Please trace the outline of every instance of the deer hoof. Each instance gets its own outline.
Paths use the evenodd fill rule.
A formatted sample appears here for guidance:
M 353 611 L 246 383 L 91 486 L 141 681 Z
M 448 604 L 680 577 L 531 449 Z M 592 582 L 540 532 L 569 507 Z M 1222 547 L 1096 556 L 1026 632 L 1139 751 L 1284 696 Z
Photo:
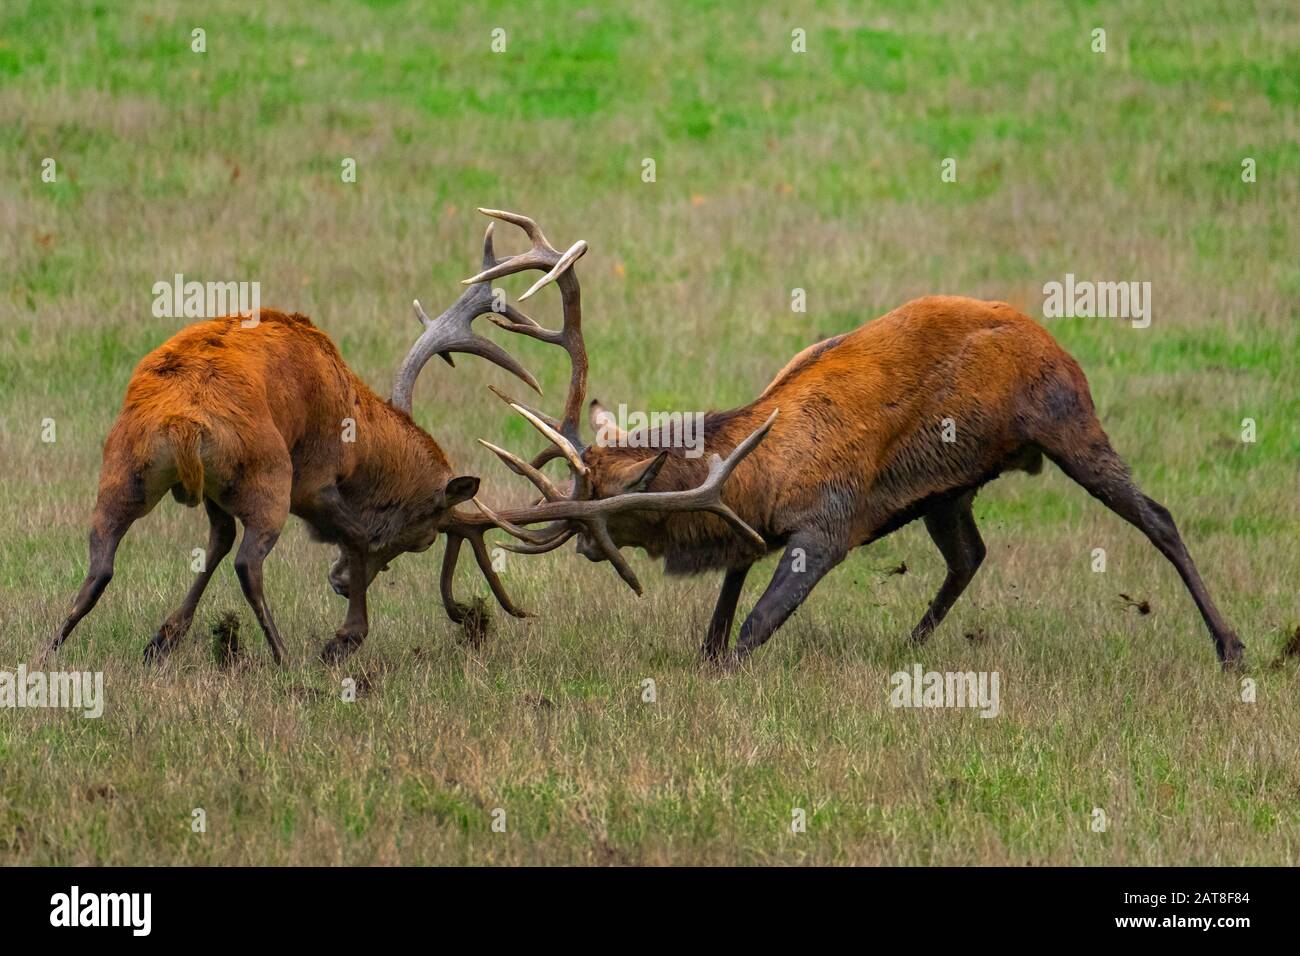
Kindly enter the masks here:
M 145 646 L 143 653 L 143 664 L 148 665 L 160 665 L 170 653 L 174 645 L 165 637 L 163 633 L 159 631 Z
M 719 674 L 725 676 L 739 671 L 749 656 L 747 652 L 738 647 L 728 652 L 723 652 L 712 662 Z
M 1221 666 L 1223 671 L 1230 673 L 1243 673 L 1247 670 L 1243 647 L 1239 644 L 1234 647 L 1229 647 L 1221 656 Z
M 340 663 L 350 656 L 361 643 L 360 639 L 355 638 L 350 635 L 338 635 L 324 645 L 321 654 L 321 659 L 327 664 L 335 664 Z

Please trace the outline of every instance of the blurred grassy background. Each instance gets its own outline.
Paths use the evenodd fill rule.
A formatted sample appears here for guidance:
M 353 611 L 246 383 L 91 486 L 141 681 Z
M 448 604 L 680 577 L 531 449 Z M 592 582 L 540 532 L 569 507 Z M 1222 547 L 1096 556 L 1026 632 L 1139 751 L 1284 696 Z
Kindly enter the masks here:
M 1049 328 L 1087 370 L 1104 424 L 1146 491 L 1172 509 L 1213 593 L 1260 665 L 1297 625 L 1300 430 L 1298 205 L 1300 24 L 1293 4 L 1217 2 L 772 4 L 644 2 L 624 10 L 564 1 L 475 8 L 450 3 L 4 3 L 0 20 L 0 667 L 14 667 L 55 628 L 81 578 L 100 450 L 135 362 L 180 324 L 151 316 L 152 283 L 172 277 L 260 280 L 263 305 L 309 313 L 381 394 L 417 331 L 408 300 L 441 308 L 477 266 L 483 204 L 532 214 L 556 243 L 591 242 L 581 266 L 593 396 L 643 409 L 721 409 L 750 400 L 795 351 L 924 293 L 997 298 L 1041 316 L 1042 283 L 1065 276 L 1153 283 L 1153 324 L 1058 319 Z M 109 710 L 100 722 L 43 712 L 0 712 L 0 859 L 9 862 L 1290 862 L 1300 856 L 1295 668 L 1262 672 L 1255 705 L 1213 667 L 1211 643 L 1173 571 L 1141 537 L 1051 469 L 997 482 L 976 501 L 991 559 L 930 645 L 918 654 L 902 642 L 940 582 L 942 562 L 922 530 L 913 527 L 849 559 L 742 674 L 719 680 L 693 663 L 717 582 L 665 580 L 635 557 L 650 590 L 636 603 L 608 570 L 563 553 L 509 564 L 506 582 L 537 619 L 502 622 L 482 649 L 459 644 L 436 599 L 436 554 L 399 560 L 373 597 L 371 638 L 356 663 L 372 690 L 349 706 L 314 655 L 343 613 L 323 578 L 329 555 L 293 522 L 267 565 L 268 593 L 298 665 L 273 673 L 229 569 L 219 572 L 188 646 L 162 675 L 140 673 L 138 651 L 187 586 L 190 550 L 206 540 L 204 516 L 166 502 L 124 541 L 111 590 L 71 642 L 64 662 L 107 671 Z M 425 371 L 415 414 L 496 502 L 521 492 L 473 438 L 533 447 L 483 386 L 517 384 L 472 357 Z M 888 675 L 918 660 L 934 670 L 1000 670 L 1005 710 L 1000 718 L 889 710 Z M 230 676 L 214 669 L 204 624 L 227 607 L 239 610 L 258 665 Z M 566 366 L 540 345 L 507 341 L 556 401 Z M 193 806 L 209 809 L 210 833 L 189 833 Z M 809 810 L 809 833 L 789 833 L 791 807 Z M 1088 832 L 1091 807 L 1107 809 L 1110 833 Z M 554 324 L 559 310 L 549 292 L 531 314 Z M 1125 609 L 1120 591 L 1152 602 L 1149 617 Z M 508 834 L 487 829 L 495 806 L 509 811 Z M 1092 548 L 1108 549 L 1108 573 L 1089 572 Z M 660 703 L 641 703 L 643 678 L 658 681 Z M 943 158 L 957 158 L 958 182 L 939 181 Z M 792 288 L 807 289 L 808 312 L 790 311 Z M 40 442 L 42 419 L 57 420 L 58 443 Z M 1258 183 L 1241 182 L 1242 158 L 1257 160 Z M 1240 442 L 1244 417 L 1258 421 L 1258 442 Z M 42 158 L 57 160 L 58 182 L 41 182 Z M 1107 29 L 1107 53 L 1090 51 L 1093 28 Z M 792 29 L 807 31 L 807 54 L 791 53 Z M 357 183 L 340 181 L 344 157 L 358 161 Z M 207 53 L 190 51 L 193 28 L 206 30 Z M 657 182 L 641 181 L 642 159 L 655 159 Z M 466 567 L 459 590 L 484 589 Z M 752 575 L 742 614 L 765 581 Z

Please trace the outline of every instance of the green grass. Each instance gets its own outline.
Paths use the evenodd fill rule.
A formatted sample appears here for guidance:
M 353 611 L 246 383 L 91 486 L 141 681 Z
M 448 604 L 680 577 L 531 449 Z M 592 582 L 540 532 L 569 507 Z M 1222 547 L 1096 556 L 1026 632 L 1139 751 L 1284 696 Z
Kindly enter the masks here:
M 1147 492 L 1173 510 L 1219 604 L 1249 645 L 1257 702 L 1213 665 L 1211 645 L 1174 572 L 1143 539 L 1053 469 L 992 484 L 975 506 L 991 553 L 980 576 L 924 650 L 903 642 L 942 578 L 939 554 L 915 526 L 851 557 L 742 672 L 720 677 L 695 664 L 717 580 L 666 580 L 638 554 L 644 599 L 570 552 L 510 562 L 504 578 L 534 619 L 498 618 L 477 649 L 443 618 L 436 591 L 437 553 L 401 558 L 373 591 L 370 640 L 344 672 L 314 662 L 343 611 L 324 583 L 329 553 L 293 522 L 267 565 L 268 591 L 295 662 L 273 670 L 228 567 L 219 571 L 187 644 L 161 673 L 139 668 L 139 650 L 188 585 L 190 551 L 207 537 L 202 515 L 166 501 L 124 541 L 111 590 L 69 643 L 60 665 L 104 670 L 108 705 L 100 721 L 43 711 L 0 710 L 0 863 L 1296 863 L 1300 858 L 1300 665 L 1266 668 L 1299 619 L 1300 316 L 1299 25 L 1286 2 L 985 3 L 641 4 L 412 4 L 84 3 L 8 0 L 0 23 L 0 670 L 24 662 L 57 625 L 82 576 L 100 449 L 135 363 L 179 325 L 151 315 L 151 284 L 172 275 L 261 281 L 264 305 L 309 313 L 381 393 L 416 332 L 408 300 L 448 303 L 477 262 L 481 204 L 534 214 L 556 242 L 590 241 L 581 270 L 594 396 L 640 408 L 724 408 L 750 400 L 799 348 L 932 291 L 1001 299 L 1039 316 L 1044 282 L 1076 277 L 1153 282 L 1154 323 L 1058 319 L 1049 329 L 1086 369 L 1103 422 Z M 483 475 L 489 502 L 521 494 L 474 438 L 527 448 L 532 439 L 486 392 L 503 374 L 469 358 L 424 373 L 415 412 L 463 469 Z M 1003 714 L 890 709 L 889 674 L 918 662 L 932 670 L 998 670 Z M 232 672 L 216 667 L 206 626 L 226 609 L 239 612 L 251 662 Z M 508 342 L 556 401 L 568 374 L 558 357 L 532 342 Z M 742 614 L 764 584 L 771 561 L 751 574 Z M 347 675 L 370 687 L 355 703 L 339 699 Z M 507 29 L 507 53 L 489 52 L 492 28 Z M 808 54 L 789 52 L 794 27 L 807 30 Z M 1108 550 L 1107 573 L 1089 571 L 1092 548 Z M 533 314 L 552 323 L 559 309 L 545 294 Z M 358 182 L 340 182 L 342 158 L 358 160 Z M 189 51 L 192 28 L 207 30 L 207 54 Z M 790 833 L 792 808 L 808 811 L 807 833 Z M 1146 617 L 1123 605 L 1119 592 L 1152 603 Z M 790 312 L 792 288 L 807 289 L 808 312 Z M 959 181 L 940 183 L 939 162 L 952 156 Z M 1088 49 L 1096 26 L 1107 28 L 1107 54 Z M 207 810 L 208 832 L 190 832 L 193 808 Z M 1257 160 L 1258 182 L 1241 182 L 1242 158 Z M 1088 829 L 1094 806 L 1111 821 L 1105 834 Z M 43 158 L 57 160 L 58 182 L 40 181 Z M 56 419 L 58 442 L 40 442 L 44 418 Z M 1258 423 L 1256 443 L 1240 442 L 1245 417 Z M 657 182 L 640 181 L 644 158 L 656 160 Z M 459 592 L 484 590 L 466 567 Z

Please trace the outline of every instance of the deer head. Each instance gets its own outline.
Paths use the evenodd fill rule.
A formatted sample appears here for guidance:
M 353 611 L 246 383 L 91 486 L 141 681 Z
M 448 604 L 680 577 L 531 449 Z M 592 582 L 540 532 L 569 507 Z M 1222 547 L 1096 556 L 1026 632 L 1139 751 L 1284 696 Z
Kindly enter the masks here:
M 536 379 L 499 345 L 473 332 L 472 323 L 482 315 L 495 315 L 491 283 L 486 279 L 471 284 L 436 320 L 428 316 L 418 299 L 413 301 L 415 315 L 423 329 L 398 368 L 390 400 L 392 407 L 411 416 L 415 383 L 430 358 L 437 355 L 454 367 L 452 352 L 476 355 L 512 373 L 540 393 Z M 430 478 L 436 483 L 430 510 L 415 521 L 407 520 L 400 537 L 389 549 L 372 555 L 367 565 L 367 584 L 400 553 L 427 550 L 442 532 L 448 535 L 447 561 L 453 566 L 461 543 L 467 537 L 472 543 L 481 568 L 499 602 L 510 614 L 525 616 L 511 601 L 492 567 L 481 537 L 492 525 L 454 510 L 456 505 L 472 499 L 478 488 L 478 479 L 470 476 L 452 477 L 449 482 L 439 474 L 448 467 L 445 457 L 437 447 L 433 448 Z M 350 585 L 347 555 L 342 550 L 329 573 L 329 582 L 336 592 L 347 597 Z M 498 264 L 493 247 L 493 224 L 489 224 L 484 235 L 482 261 L 484 271 Z M 503 313 L 514 321 L 527 321 L 525 317 L 507 303 Z M 447 605 L 453 620 L 461 620 L 464 609 L 453 601 Z M 571 258 L 577 258 L 585 249 L 585 245 Z

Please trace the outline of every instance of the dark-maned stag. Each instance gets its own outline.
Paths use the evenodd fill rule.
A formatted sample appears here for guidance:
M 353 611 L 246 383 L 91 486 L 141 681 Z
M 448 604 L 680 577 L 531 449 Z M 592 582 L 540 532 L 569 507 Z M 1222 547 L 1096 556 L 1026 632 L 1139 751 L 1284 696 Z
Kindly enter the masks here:
M 579 551 L 591 560 L 610 560 L 635 591 L 641 589 L 618 548 L 638 547 L 663 560 L 669 574 L 726 573 L 701 652 L 711 659 L 723 658 L 746 574 L 758 558 L 784 548 L 773 579 L 742 626 L 733 660 L 762 646 L 846 554 L 920 518 L 947 563 L 947 577 L 910 637 L 923 642 L 971 581 L 986 554 L 971 509 L 978 489 L 1007 469 L 1038 473 L 1044 453 L 1087 491 L 1144 533 L 1177 569 L 1213 638 L 1220 661 L 1229 666 L 1242 661 L 1243 645 L 1218 612 L 1167 510 L 1140 491 L 1101 428 L 1083 371 L 1043 328 L 1005 303 L 935 295 L 915 300 L 851 332 L 815 344 L 797 355 L 750 405 L 704 417 L 704 456 L 693 459 L 652 432 L 633 442 L 610 432 L 609 416 L 593 401 L 591 423 L 613 440 L 584 445 L 577 414 L 585 398 L 587 364 L 575 311 L 558 334 L 498 315 L 497 324 L 566 348 L 574 366 L 563 418 L 558 421 L 519 403 L 509 403 L 553 443 L 530 464 L 499 448 L 488 446 L 543 494 L 540 504 L 500 514 L 500 525 L 522 542 L 512 547 L 532 554 L 550 551 L 576 535 Z M 567 496 L 537 468 L 558 454 L 568 462 L 573 481 Z M 467 281 L 505 274 L 507 263 Z M 736 477 L 721 488 L 732 467 Z

